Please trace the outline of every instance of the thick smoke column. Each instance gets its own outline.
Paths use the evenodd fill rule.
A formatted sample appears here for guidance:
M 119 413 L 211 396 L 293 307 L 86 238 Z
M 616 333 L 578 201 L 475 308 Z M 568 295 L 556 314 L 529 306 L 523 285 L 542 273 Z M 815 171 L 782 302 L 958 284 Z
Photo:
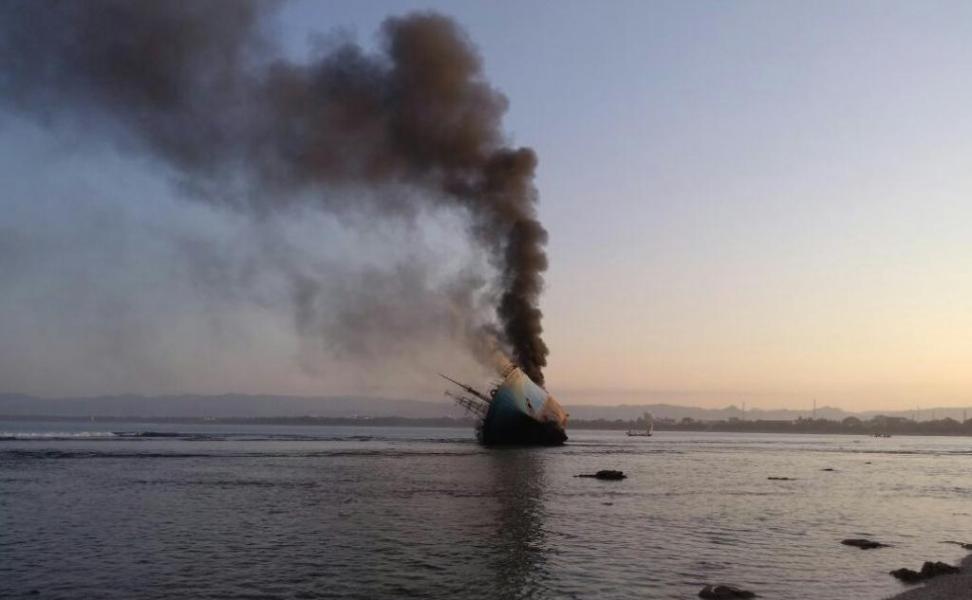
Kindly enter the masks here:
M 366 187 L 381 192 L 361 195 L 369 210 L 393 214 L 410 210 L 409 203 L 453 205 L 468 212 L 473 239 L 486 251 L 499 275 L 496 312 L 500 325 L 498 344 L 539 384 L 546 359 L 538 300 L 542 289 L 547 233 L 536 218 L 535 155 L 531 149 L 507 147 L 500 124 L 507 100 L 484 80 L 480 59 L 467 37 L 451 19 L 427 12 L 386 20 L 381 52 L 371 54 L 348 42 L 301 64 L 283 58 L 266 30 L 271 4 L 240 1 L 160 1 L 98 0 L 52 2 L 7 0 L 0 5 L 0 102 L 54 124 L 64 121 L 111 136 L 128 147 L 144 148 L 176 169 L 185 187 L 206 200 L 262 212 L 296 202 L 310 202 L 325 210 L 347 210 L 347 194 L 328 194 L 328 189 Z M 487 337 L 488 323 L 477 323 Z

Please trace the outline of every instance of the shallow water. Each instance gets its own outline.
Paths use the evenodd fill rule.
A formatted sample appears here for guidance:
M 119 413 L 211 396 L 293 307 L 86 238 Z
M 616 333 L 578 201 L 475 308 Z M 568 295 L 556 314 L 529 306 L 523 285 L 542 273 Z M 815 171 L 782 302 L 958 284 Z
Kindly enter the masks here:
M 0 597 L 79 598 L 694 598 L 705 583 L 725 582 L 752 589 L 767 598 L 880 599 L 904 588 L 886 573 L 902 565 L 917 568 L 925 559 L 956 561 L 966 552 L 941 540 L 972 540 L 972 438 L 956 438 L 676 433 L 658 432 L 653 438 L 627 438 L 620 432 L 571 431 L 569 444 L 560 448 L 488 450 L 475 445 L 471 431 L 458 429 L 0 422 Z M 622 469 L 631 476 L 623 482 L 607 482 L 573 476 L 604 468 Z M 868 552 L 840 545 L 841 538 L 872 537 L 893 546 Z M 768 476 L 795 477 L 795 481 L 769 481 Z

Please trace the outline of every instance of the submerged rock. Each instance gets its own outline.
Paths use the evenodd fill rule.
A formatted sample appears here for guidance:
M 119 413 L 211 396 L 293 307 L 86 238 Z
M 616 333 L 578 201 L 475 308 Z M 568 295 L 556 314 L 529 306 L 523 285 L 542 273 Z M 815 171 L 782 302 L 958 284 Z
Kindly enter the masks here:
M 700 598 L 711 600 L 725 600 L 754 598 L 758 596 L 754 592 L 733 586 L 725 585 L 706 585 L 698 594 Z
M 919 572 L 906 568 L 902 568 L 891 571 L 890 574 L 896 578 L 906 583 L 915 583 L 929 579 L 941 575 L 951 574 L 959 572 L 959 568 L 943 562 L 934 562 L 926 561 Z
M 923 579 L 920 573 L 908 568 L 901 568 L 890 571 L 889 574 L 903 582 L 908 583 L 915 583 L 921 581 Z
M 615 470 L 600 470 L 593 474 L 580 474 L 575 477 L 595 478 L 605 480 L 621 480 L 627 477 L 623 471 Z
M 840 542 L 844 545 L 856 547 L 862 549 L 870 549 L 888 547 L 888 545 L 876 541 L 865 539 L 845 539 Z

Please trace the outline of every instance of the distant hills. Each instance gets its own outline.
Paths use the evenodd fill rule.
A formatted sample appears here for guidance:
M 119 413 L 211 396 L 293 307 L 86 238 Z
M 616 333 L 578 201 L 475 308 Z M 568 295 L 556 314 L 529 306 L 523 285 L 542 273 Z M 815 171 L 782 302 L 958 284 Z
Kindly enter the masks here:
M 0 393 L 0 415 L 78 417 L 96 416 L 113 417 L 152 417 L 173 418 L 294 417 L 307 416 L 330 417 L 377 417 L 396 416 L 412 418 L 429 418 L 463 415 L 462 409 L 446 402 L 433 402 L 404 399 L 344 396 L 336 397 L 311 397 L 231 394 L 219 395 L 187 395 L 155 396 L 125 395 L 52 399 Z
M 418 419 L 463 416 L 463 410 L 449 403 L 388 398 L 345 396 L 312 397 L 232 394 L 218 395 L 180 395 L 158 396 L 124 395 L 72 398 L 41 398 L 17 394 L 0 394 L 0 415 L 17 416 L 87 417 L 92 416 L 116 417 L 169 418 L 299 417 L 306 416 L 351 418 L 356 417 L 401 417 Z M 744 412 L 737 406 L 715 409 L 658 403 L 654 404 L 626 404 L 607 406 L 572 404 L 565 405 L 572 419 L 632 420 L 649 411 L 657 419 L 692 419 L 702 421 L 727 420 L 733 418 L 752 420 L 791 420 L 812 415 L 810 410 L 773 410 L 751 409 Z M 852 416 L 864 419 L 879 415 L 914 418 L 915 411 L 875 411 L 851 412 L 831 407 L 820 407 L 815 414 L 818 419 L 839 420 Z M 962 421 L 972 411 L 972 407 L 926 408 L 919 413 L 919 420 L 951 418 Z

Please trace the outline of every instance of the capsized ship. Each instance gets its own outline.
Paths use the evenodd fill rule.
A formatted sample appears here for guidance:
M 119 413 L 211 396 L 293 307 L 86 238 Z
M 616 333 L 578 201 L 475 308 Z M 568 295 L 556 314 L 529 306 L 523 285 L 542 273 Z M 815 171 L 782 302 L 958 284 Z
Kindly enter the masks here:
M 441 376 L 460 387 L 466 394 L 445 392 L 460 405 L 481 418 L 477 428 L 477 437 L 485 445 L 561 445 L 568 439 L 565 431 L 568 415 L 554 398 L 543 388 L 535 383 L 519 368 L 511 365 L 503 372 L 503 379 L 486 394 L 469 385 L 454 380 L 444 375 Z

